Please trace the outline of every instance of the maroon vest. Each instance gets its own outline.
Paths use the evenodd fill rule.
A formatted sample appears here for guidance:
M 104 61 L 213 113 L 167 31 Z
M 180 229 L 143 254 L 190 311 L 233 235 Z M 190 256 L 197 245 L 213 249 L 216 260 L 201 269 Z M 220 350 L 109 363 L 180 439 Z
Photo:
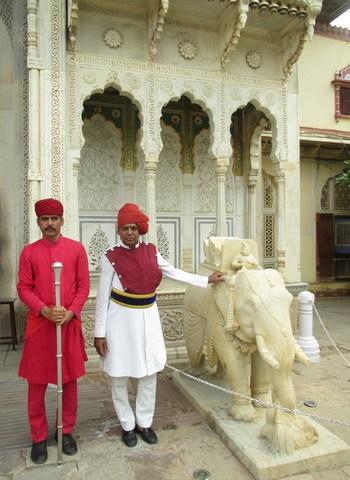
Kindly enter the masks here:
M 159 268 L 158 264 L 156 247 L 152 244 L 139 243 L 138 248 L 128 249 L 121 246 L 116 246 L 106 252 L 106 256 L 112 265 L 118 276 L 123 288 L 127 293 L 138 294 L 148 294 L 154 292 L 158 286 L 162 278 L 162 273 Z

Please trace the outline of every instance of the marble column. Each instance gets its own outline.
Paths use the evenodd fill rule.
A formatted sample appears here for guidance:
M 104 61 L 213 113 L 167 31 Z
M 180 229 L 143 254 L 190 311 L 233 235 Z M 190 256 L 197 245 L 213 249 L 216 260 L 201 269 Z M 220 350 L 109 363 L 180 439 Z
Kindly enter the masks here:
M 38 0 L 28 0 L 27 8 L 28 34 L 27 38 L 28 44 L 28 52 L 27 61 L 29 89 L 28 112 L 28 141 L 29 147 L 28 184 L 29 197 L 28 201 L 29 213 L 29 241 L 31 242 L 39 238 L 40 234 L 36 222 L 35 214 L 33 216 L 33 205 L 41 196 L 41 186 L 43 179 L 42 173 L 41 158 L 40 106 L 40 71 L 42 68 L 42 63 L 38 55 Z
M 256 187 L 258 179 L 258 170 L 252 168 L 249 173 L 248 180 L 248 238 L 256 240 L 257 238 L 257 231 L 256 226 L 257 222 L 256 213 Z
M 277 269 L 281 274 L 283 278 L 285 278 L 286 262 L 285 232 L 285 173 L 282 169 L 278 169 L 276 177 L 277 187 L 277 253 Z
M 217 158 L 216 170 L 217 192 L 216 219 L 216 236 L 227 236 L 226 213 L 226 205 L 225 190 L 227 170 L 229 163 L 228 159 L 224 158 Z
M 145 164 L 146 180 L 146 196 L 147 214 L 150 218 L 148 235 L 148 241 L 157 245 L 156 215 L 156 188 L 155 184 L 158 159 L 152 157 L 150 158 L 146 158 Z
M 186 271 L 193 272 L 193 218 L 192 199 L 193 177 L 193 173 L 184 173 L 182 179 L 183 177 L 183 231 L 182 235 L 183 245 L 182 264 L 182 268 Z

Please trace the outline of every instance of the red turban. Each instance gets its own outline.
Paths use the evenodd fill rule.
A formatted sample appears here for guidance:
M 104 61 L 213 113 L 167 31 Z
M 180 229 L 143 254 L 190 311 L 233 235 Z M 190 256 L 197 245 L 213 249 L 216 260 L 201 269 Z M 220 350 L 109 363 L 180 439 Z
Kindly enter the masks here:
M 131 203 L 127 203 L 122 207 L 121 207 L 118 213 L 117 221 L 118 229 L 128 224 L 136 224 L 138 228 L 140 234 L 143 235 L 148 232 L 148 223 L 149 219 L 140 209 L 136 204 Z
M 43 216 L 46 215 L 63 216 L 63 211 L 64 211 L 62 203 L 58 200 L 51 198 L 47 198 L 49 199 L 44 199 L 40 200 L 35 203 L 35 210 L 37 217 Z

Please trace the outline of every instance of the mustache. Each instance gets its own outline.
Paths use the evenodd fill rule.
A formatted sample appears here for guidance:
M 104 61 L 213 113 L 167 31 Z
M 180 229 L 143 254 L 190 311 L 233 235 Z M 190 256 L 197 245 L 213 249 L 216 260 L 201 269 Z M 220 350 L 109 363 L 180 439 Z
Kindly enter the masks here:
M 45 232 L 46 231 L 52 230 L 55 231 L 57 230 L 53 227 L 49 227 L 45 228 Z

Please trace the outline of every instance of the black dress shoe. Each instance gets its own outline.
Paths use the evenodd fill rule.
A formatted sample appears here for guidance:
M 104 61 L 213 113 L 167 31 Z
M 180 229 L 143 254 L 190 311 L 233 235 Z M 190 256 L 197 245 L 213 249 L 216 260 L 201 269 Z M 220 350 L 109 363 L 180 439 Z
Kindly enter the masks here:
M 152 429 L 153 428 L 143 428 L 142 430 L 138 427 L 136 426 L 135 431 L 140 434 L 143 440 L 147 443 L 151 444 L 155 444 L 158 442 L 158 438 L 156 434 Z
M 33 442 L 32 441 L 31 455 L 31 459 L 34 463 L 39 464 L 44 464 L 47 459 L 48 454 L 47 453 L 47 447 L 46 440 L 37 443 Z
M 136 438 L 135 430 L 127 431 L 123 430 L 122 435 L 122 440 L 126 446 L 131 447 L 135 446 L 137 443 L 137 436 Z
M 76 441 L 70 433 L 64 434 L 63 432 L 62 437 L 62 452 L 67 455 L 72 455 L 76 454 L 78 449 Z M 56 442 L 57 442 L 58 436 L 57 432 L 56 430 L 55 437 Z

